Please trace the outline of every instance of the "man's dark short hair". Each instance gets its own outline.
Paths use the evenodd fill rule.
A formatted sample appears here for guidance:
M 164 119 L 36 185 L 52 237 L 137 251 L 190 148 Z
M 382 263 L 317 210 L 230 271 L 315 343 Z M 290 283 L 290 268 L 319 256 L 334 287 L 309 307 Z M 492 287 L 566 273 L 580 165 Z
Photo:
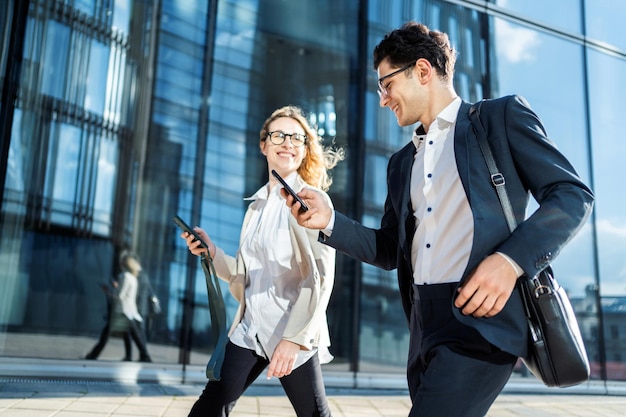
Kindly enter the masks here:
M 448 80 L 453 76 L 456 59 L 456 51 L 452 47 L 447 34 L 439 31 L 430 30 L 426 25 L 413 21 L 409 21 L 399 28 L 388 33 L 374 49 L 373 56 L 374 70 L 376 70 L 385 58 L 393 68 L 398 68 L 422 58 L 428 60 L 442 78 Z

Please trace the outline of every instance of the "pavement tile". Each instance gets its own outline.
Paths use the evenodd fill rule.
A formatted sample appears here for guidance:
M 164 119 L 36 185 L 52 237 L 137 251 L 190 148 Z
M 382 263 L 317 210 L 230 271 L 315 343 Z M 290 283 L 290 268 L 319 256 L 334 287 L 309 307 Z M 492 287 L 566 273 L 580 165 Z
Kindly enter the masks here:
M 12 408 L 17 409 L 42 410 L 47 410 L 54 411 L 61 410 L 67 406 L 72 399 L 60 399 L 32 398 L 28 398 L 14 405 Z
M 0 411 L 0 416 L 5 417 L 48 417 L 51 415 L 49 410 L 39 410 L 17 409 L 10 409 L 6 410 Z M 82 416 L 85 417 L 87 416 Z M 120 416 L 115 416 L 118 417 Z
M 0 398 L 0 411 L 10 408 L 18 402 L 23 401 L 23 397 L 15 397 L 11 398 L 5 397 L 4 398 Z
M 27 381 L 16 379 L 0 380 L 0 417 L 185 417 L 203 389 L 203 385 L 167 385 L 152 383 L 131 384 L 95 381 L 57 381 L 35 380 Z M 611 417 L 626 416 L 626 391 L 622 390 L 620 395 L 599 395 L 597 387 L 590 393 L 578 394 L 569 390 L 549 389 L 521 392 L 514 391 L 526 388 L 510 386 L 511 391 L 503 393 L 496 401 L 486 417 Z M 406 417 L 411 407 L 407 392 L 401 390 L 343 389 L 329 388 L 327 392 L 330 407 L 333 417 Z M 238 402 L 231 417 L 294 417 L 293 409 L 281 387 L 257 387 L 253 385 Z
M 122 415 L 144 416 L 147 417 L 159 417 L 163 411 L 164 407 L 160 406 L 156 406 L 152 405 L 152 399 L 148 399 L 142 397 L 143 401 L 139 403 L 133 404 L 121 404 L 115 411 L 115 416 Z
M 70 404 L 68 404 L 65 410 L 74 412 L 93 413 L 102 413 L 109 414 L 115 411 L 118 406 L 117 402 L 111 402 L 106 399 L 102 398 L 80 398 Z
M 170 417 L 177 416 L 183 416 L 187 417 L 191 408 L 191 406 L 183 408 L 169 407 L 165 410 L 165 411 L 163 415 L 166 416 L 172 416 Z

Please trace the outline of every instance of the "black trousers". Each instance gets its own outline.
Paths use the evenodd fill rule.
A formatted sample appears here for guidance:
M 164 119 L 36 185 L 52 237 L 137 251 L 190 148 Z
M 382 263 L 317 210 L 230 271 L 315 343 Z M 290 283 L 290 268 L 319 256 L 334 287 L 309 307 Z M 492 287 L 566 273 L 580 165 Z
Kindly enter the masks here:
M 202 393 L 191 409 L 188 417 L 225 417 L 229 415 L 236 402 L 246 389 L 250 386 L 269 364 L 268 360 L 257 355 L 254 351 L 237 346 L 229 341 L 226 347 L 224 360 L 221 371 L 221 377 L 219 381 L 209 381 Z M 280 382 L 298 417 L 330 417 L 330 413 L 326 397 L 318 355 L 316 354 L 289 375 L 280 378 Z
M 486 341 L 477 330 L 461 323 L 453 316 L 452 305 L 456 284 L 413 285 L 412 315 L 410 321 L 410 342 L 407 375 L 412 402 L 412 406 L 409 417 L 484 417 L 510 377 L 517 358 L 503 351 Z
M 101 352 L 107 344 L 109 337 L 110 333 L 110 329 L 112 309 L 112 303 L 109 296 L 107 298 L 107 304 L 106 323 L 101 331 L 98 342 L 94 346 L 91 350 L 85 357 L 85 359 L 97 359 Z
M 138 348 L 140 354 L 139 361 L 146 362 L 150 362 L 152 361 L 147 349 L 147 343 L 145 337 L 145 333 L 143 330 L 143 323 L 132 319 L 128 331 L 123 336 L 125 351 L 125 355 L 124 360 L 128 361 L 132 360 L 132 348 L 131 339 Z
M 139 350 L 140 354 L 139 360 L 143 362 L 152 362 L 146 346 L 146 342 L 142 328 L 142 323 L 134 320 L 130 320 L 128 330 L 123 336 L 125 355 L 123 360 L 128 361 L 132 360 L 132 349 L 131 340 L 136 344 Z M 107 321 L 101 332 L 98 342 L 96 344 L 84 358 L 94 360 L 98 358 L 108 341 L 111 333 L 112 303 L 108 301 L 107 304 Z

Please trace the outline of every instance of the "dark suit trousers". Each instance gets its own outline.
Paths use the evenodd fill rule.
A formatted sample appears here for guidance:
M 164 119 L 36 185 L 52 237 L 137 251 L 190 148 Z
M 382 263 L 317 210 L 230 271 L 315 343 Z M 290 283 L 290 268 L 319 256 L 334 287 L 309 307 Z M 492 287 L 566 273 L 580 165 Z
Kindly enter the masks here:
M 456 284 L 413 285 L 412 312 L 410 322 L 410 342 L 407 375 L 412 403 L 412 408 L 409 417 L 484 417 L 510 377 L 517 358 L 499 349 L 485 340 L 478 331 L 457 321 L 452 312 Z

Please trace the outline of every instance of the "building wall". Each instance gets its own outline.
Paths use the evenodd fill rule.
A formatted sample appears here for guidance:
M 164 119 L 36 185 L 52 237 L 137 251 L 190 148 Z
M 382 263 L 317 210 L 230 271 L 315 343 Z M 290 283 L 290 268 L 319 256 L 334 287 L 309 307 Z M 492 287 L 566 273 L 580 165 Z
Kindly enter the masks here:
M 275 108 L 288 104 L 301 105 L 326 141 L 345 148 L 348 158 L 333 171 L 334 184 L 329 192 L 337 209 L 375 228 L 379 224 L 386 193 L 386 167 L 389 156 L 409 140 L 412 128 L 399 128 L 391 111 L 379 108 L 370 52 L 386 32 L 412 19 L 448 33 L 458 53 L 454 88 L 467 101 L 510 94 L 522 94 L 542 119 L 550 136 L 596 192 L 597 204 L 589 222 L 553 264 L 557 277 L 580 308 L 578 312 L 596 378 L 625 379 L 624 328 L 618 324 L 624 311 L 606 300 L 624 301 L 626 220 L 620 191 L 625 174 L 621 161 L 626 151 L 621 135 L 626 123 L 618 114 L 620 93 L 626 90 L 626 43 L 619 19 L 626 10 L 620 2 L 573 0 L 544 1 L 343 0 L 307 2 L 265 1 L 83 0 L 13 0 L 0 13 L 0 89 L 0 352 L 0 356 L 81 359 L 95 341 L 104 323 L 107 302 L 99 286 L 118 272 L 117 255 L 126 247 L 138 252 L 164 309 L 151 323 L 150 344 L 155 361 L 170 364 L 204 364 L 210 352 L 210 321 L 204 277 L 196 258 L 190 255 L 170 218 L 175 214 L 209 231 L 214 241 L 232 255 L 237 250 L 239 230 L 248 197 L 267 181 L 267 171 L 258 147 L 260 125 Z M 333 370 L 403 373 L 408 344 L 407 328 L 398 297 L 395 271 L 383 271 L 338 255 L 336 283 L 328 312 L 335 360 L 330 366 Z M 28 342 L 32 337 L 71 340 L 65 347 L 45 351 Z M 117 361 L 119 340 L 112 340 L 100 359 Z M 237 304 L 226 294 L 227 315 L 232 316 Z

